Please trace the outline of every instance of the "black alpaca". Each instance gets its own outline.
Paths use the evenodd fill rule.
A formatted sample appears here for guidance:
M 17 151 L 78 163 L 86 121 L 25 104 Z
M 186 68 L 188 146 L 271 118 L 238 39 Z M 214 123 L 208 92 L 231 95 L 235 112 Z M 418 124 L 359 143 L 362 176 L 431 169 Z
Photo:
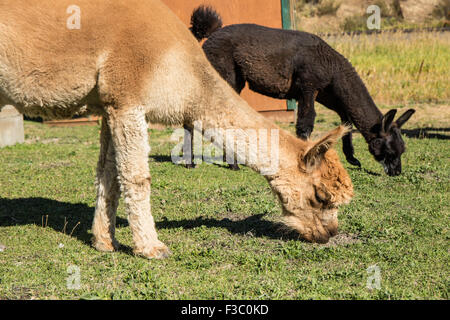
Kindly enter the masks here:
M 240 94 L 247 81 L 251 90 L 277 99 L 296 99 L 299 107 L 295 133 L 301 138 L 308 139 L 313 129 L 315 117 L 314 102 L 317 101 L 338 113 L 343 123 L 354 124 L 364 137 L 369 146 L 369 150 L 376 160 L 381 163 L 388 175 L 397 175 L 401 173 L 401 155 L 406 149 L 400 133 L 400 128 L 416 110 L 409 109 L 394 122 L 395 110 L 391 110 L 384 115 L 377 108 L 363 82 L 349 61 L 317 36 L 305 32 L 277 29 L 251 24 L 239 24 L 223 27 L 220 17 L 212 8 L 202 6 L 194 10 L 191 20 L 191 31 L 198 40 L 207 39 L 203 45 L 203 49 L 208 59 L 225 80 Z M 343 138 L 343 151 L 348 162 L 357 166 L 361 166 L 360 162 L 355 158 L 351 132 Z

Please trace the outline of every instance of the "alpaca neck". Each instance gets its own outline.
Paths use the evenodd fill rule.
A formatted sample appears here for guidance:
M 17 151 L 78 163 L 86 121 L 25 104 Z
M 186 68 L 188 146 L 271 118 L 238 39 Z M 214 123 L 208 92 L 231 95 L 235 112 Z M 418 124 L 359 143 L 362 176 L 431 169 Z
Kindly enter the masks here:
M 201 115 L 196 119 L 201 120 L 203 133 L 206 129 L 219 128 L 224 136 L 223 141 L 227 155 L 234 154 L 234 158 L 238 160 L 240 164 L 244 164 L 271 180 L 273 176 L 278 175 L 279 170 L 288 163 L 297 163 L 296 157 L 302 148 L 306 148 L 306 143 L 294 137 L 293 135 L 282 129 L 250 107 L 242 98 L 223 82 L 223 84 L 219 81 L 212 94 L 208 96 L 206 103 L 203 106 Z M 225 132 L 232 133 L 237 146 L 235 145 L 233 150 L 228 142 L 233 140 L 227 140 L 228 136 Z
M 336 78 L 334 89 L 336 95 L 340 101 L 341 107 L 350 118 L 351 121 L 362 134 L 366 141 L 369 141 L 376 137 L 376 129 L 381 123 L 383 115 L 376 106 L 366 87 L 361 79 L 352 67 L 352 72 L 338 76 Z

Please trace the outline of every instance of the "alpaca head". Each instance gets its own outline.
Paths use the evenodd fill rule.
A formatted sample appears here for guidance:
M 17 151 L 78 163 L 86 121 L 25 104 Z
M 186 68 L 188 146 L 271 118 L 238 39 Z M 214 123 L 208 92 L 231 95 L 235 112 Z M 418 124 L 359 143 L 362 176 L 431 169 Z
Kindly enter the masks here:
M 296 159 L 286 160 L 292 163 L 282 168 L 277 176 L 271 183 L 273 189 L 281 201 L 285 224 L 298 232 L 302 238 L 312 242 L 326 243 L 330 237 L 337 234 L 338 224 L 338 206 L 349 202 L 353 196 L 353 187 L 350 177 L 342 165 L 336 152 L 330 148 L 349 130 L 346 126 L 341 126 L 327 134 L 318 141 L 308 141 L 296 152 Z
M 399 175 L 401 172 L 401 156 L 405 150 L 405 145 L 400 133 L 401 126 L 414 114 L 415 110 L 411 109 L 408 110 L 394 122 L 394 118 L 397 111 L 398 110 L 394 109 L 386 113 L 383 117 L 380 126 L 376 128 L 376 137 L 369 141 L 369 150 L 376 160 L 382 164 L 385 171 L 388 175 L 393 176 Z

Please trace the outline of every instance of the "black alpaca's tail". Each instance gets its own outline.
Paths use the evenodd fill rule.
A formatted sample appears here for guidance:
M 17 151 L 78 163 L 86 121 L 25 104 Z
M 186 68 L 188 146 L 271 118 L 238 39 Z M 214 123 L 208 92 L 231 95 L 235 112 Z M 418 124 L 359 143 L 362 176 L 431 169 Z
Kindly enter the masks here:
M 214 32 L 222 27 L 222 21 L 220 15 L 211 7 L 202 5 L 195 9 L 191 17 L 191 25 L 190 29 L 193 34 L 197 39 L 199 41 L 210 36 Z

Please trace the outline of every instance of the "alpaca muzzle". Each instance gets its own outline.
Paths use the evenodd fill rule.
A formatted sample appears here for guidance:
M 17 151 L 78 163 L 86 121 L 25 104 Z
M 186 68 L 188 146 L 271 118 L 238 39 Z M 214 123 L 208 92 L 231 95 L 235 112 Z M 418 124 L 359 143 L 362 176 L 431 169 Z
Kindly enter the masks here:
M 284 222 L 289 228 L 293 229 L 299 233 L 300 237 L 304 239 L 309 242 L 320 243 L 327 243 L 331 237 L 335 236 L 338 232 L 338 227 L 337 210 L 333 210 L 332 213 L 327 214 L 327 218 L 320 219 L 313 213 L 309 216 L 312 216 L 312 219 L 306 219 L 299 216 L 293 215 L 289 215 L 284 217 Z

